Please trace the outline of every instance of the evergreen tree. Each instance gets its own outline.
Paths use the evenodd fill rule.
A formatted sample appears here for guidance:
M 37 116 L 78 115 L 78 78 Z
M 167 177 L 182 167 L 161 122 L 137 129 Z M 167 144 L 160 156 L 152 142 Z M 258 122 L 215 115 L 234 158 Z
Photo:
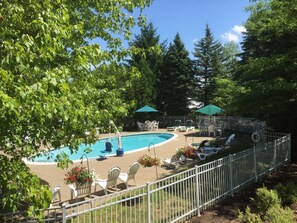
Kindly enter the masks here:
M 239 56 L 240 52 L 238 44 L 237 44 L 233 41 L 232 41 L 223 45 L 224 59 L 225 60 L 224 65 L 225 72 L 223 73 L 224 78 L 234 78 L 234 76 L 237 70 L 238 60 L 239 62 Z
M 189 99 L 191 92 L 193 80 L 193 76 L 192 63 L 189 57 L 189 54 L 184 45 L 178 33 L 177 33 L 173 41 L 170 45 L 168 51 L 165 56 L 164 60 L 161 80 L 162 86 L 160 90 L 162 98 L 163 111 L 165 111 L 169 115 L 184 115 L 188 113 L 188 109 Z
M 297 81 L 297 42 L 296 33 L 297 27 L 296 0 L 290 0 L 286 1 L 280 0 L 270 0 L 268 1 L 257 1 L 249 8 L 251 14 L 245 25 L 247 32 L 244 39 L 243 44 L 242 62 L 240 66 L 239 80 L 238 83 L 245 89 L 237 97 L 234 104 L 234 108 L 237 108 L 238 114 L 250 116 L 258 118 L 267 122 L 274 130 L 284 132 L 292 132 L 292 147 L 297 146 L 297 132 L 296 128 L 297 118 L 297 89 L 296 85 Z M 296 161 L 297 155 L 294 149 L 292 152 L 292 158 Z
M 141 50 L 137 53 L 133 54 L 130 60 L 128 60 L 130 66 L 134 66 L 139 70 L 140 74 L 139 80 L 135 80 L 135 83 L 133 88 L 129 95 L 131 99 L 135 100 L 137 108 L 147 104 L 156 104 L 157 91 L 158 79 L 158 75 L 160 72 L 160 66 L 162 59 L 162 53 L 163 45 L 159 43 L 160 39 L 156 29 L 154 28 L 152 23 L 151 23 L 141 29 L 141 34 L 134 36 L 136 38 L 129 43 L 130 47 L 135 47 Z
M 223 49 L 225 61 L 224 64 L 220 64 L 224 70 L 223 74 L 219 75 L 215 78 L 215 88 L 212 94 L 212 98 L 210 101 L 210 103 L 218 105 L 220 107 L 224 108 L 224 109 L 228 114 L 228 112 L 232 113 L 232 109 L 230 109 L 230 104 L 233 100 L 234 95 L 235 95 L 242 89 L 237 87 L 236 82 L 234 81 L 236 70 L 237 72 L 238 60 L 239 50 L 238 45 L 234 42 L 229 42 L 225 44 L 224 43 Z
M 195 58 L 194 61 L 195 72 L 195 76 L 197 81 L 197 87 L 198 97 L 200 101 L 204 102 L 204 104 L 209 104 L 212 97 L 213 92 L 215 88 L 215 78 L 224 74 L 224 53 L 222 45 L 219 41 L 215 41 L 212 33 L 208 25 L 206 25 L 205 36 L 200 40 L 194 44 L 194 50 L 193 54 Z

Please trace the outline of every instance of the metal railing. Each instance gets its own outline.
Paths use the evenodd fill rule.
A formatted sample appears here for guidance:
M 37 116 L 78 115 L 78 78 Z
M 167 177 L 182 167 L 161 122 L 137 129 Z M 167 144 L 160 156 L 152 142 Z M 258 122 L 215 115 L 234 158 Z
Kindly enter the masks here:
M 235 192 L 256 181 L 279 166 L 290 161 L 290 157 L 291 141 L 290 134 L 272 133 L 266 133 L 265 145 L 251 148 L 235 154 L 189 169 L 185 171 L 145 185 L 125 190 L 108 195 L 94 198 L 84 201 L 66 205 L 65 204 L 58 208 L 53 208 L 45 210 L 45 222 L 104 222 L 145 222 L 149 223 L 162 222 L 183 222 L 192 217 L 200 214 L 201 211 L 219 202 L 228 196 L 232 196 Z M 2 222 L 35 222 L 34 220 L 22 218 L 10 218 L 6 215 L 4 218 L 2 215 Z
M 213 124 L 223 126 L 227 129 L 243 132 L 247 132 L 251 133 L 255 131 L 256 130 L 266 129 L 266 123 L 253 118 L 248 118 L 229 116 L 198 116 L 194 117 L 182 116 L 160 116 L 159 118 L 158 116 L 159 125 L 162 129 L 169 126 L 173 126 L 175 122 L 175 120 L 181 120 L 181 125 L 186 125 L 186 121 L 188 120 L 192 120 L 193 121 L 193 125 L 197 128 L 197 126 L 201 124 L 208 125 Z

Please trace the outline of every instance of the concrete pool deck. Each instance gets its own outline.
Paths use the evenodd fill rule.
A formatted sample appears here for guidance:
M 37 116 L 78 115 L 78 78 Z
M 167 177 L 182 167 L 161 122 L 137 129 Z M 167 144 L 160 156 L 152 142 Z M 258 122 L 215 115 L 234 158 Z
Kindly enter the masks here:
M 48 183 L 51 190 L 57 186 L 61 186 L 61 190 L 62 202 L 66 202 L 70 200 L 70 191 L 69 187 L 65 184 L 64 180 L 65 174 L 69 169 L 76 165 L 80 165 L 80 161 L 78 161 L 69 166 L 68 170 L 63 170 L 57 167 L 56 164 L 27 164 L 33 173 L 39 176 L 43 180 Z M 125 154 L 121 157 L 111 156 L 104 160 L 100 161 L 93 159 L 89 159 L 89 165 L 90 171 L 94 169 L 98 173 L 102 179 L 106 179 L 108 172 L 112 167 L 117 166 L 121 168 L 121 172 L 127 172 L 130 166 L 133 162 L 137 161 L 140 156 L 148 153 L 149 152 L 146 150 L 134 152 Z M 197 131 L 183 132 L 178 132 L 180 131 L 170 132 L 178 135 L 175 139 L 167 143 L 155 147 L 156 155 L 162 159 L 170 158 L 176 153 L 176 149 L 184 146 L 191 143 L 196 143 L 200 142 L 205 139 L 211 139 L 208 137 L 198 137 Z M 141 166 L 136 176 L 136 182 L 138 186 L 146 184 L 147 182 L 151 182 L 156 181 L 158 173 L 158 178 L 164 177 L 164 176 L 172 174 L 172 170 L 166 170 L 160 167 L 157 168 L 157 174 L 156 173 L 156 167 L 146 168 Z M 147 130 L 142 132 L 123 132 L 122 135 L 126 135 L 136 133 L 149 133 Z M 150 133 L 163 132 L 167 132 L 167 129 L 159 129 Z M 87 167 L 87 162 L 84 158 L 83 165 Z M 154 150 L 150 150 L 150 154 L 154 154 Z M 102 134 L 99 138 L 103 138 L 106 136 Z M 92 194 L 94 191 L 94 187 L 92 187 Z M 118 180 L 118 184 L 122 183 Z M 190 135 L 196 135 L 194 136 L 188 136 Z M 130 183 L 134 183 L 132 180 Z

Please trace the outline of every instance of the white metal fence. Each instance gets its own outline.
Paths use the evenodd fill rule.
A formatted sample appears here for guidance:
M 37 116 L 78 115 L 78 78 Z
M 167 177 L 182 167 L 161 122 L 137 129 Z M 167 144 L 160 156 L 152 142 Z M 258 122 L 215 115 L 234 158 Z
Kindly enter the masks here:
M 255 147 L 236 154 L 231 154 L 228 156 L 206 164 L 195 167 L 185 171 L 145 185 L 125 190 L 108 195 L 94 198 L 84 201 L 45 210 L 46 222 L 100 222 L 104 223 L 117 222 L 125 222 L 129 223 L 134 222 L 155 223 L 160 222 L 183 222 L 187 219 L 200 214 L 200 212 L 217 203 L 226 197 L 232 195 L 235 191 L 239 190 L 278 167 L 286 162 L 290 161 L 290 134 L 267 133 L 265 145 L 261 144 Z M 33 220 L 23 218 L 15 213 L 0 219 L 4 222 L 36 222 Z
M 256 130 L 266 129 L 266 123 L 253 118 L 248 118 L 229 116 L 197 116 L 193 117 L 183 116 L 160 116 L 159 118 L 158 116 L 159 125 L 162 129 L 169 126 L 173 126 L 175 124 L 175 120 L 179 120 L 181 121 L 181 125 L 186 125 L 186 120 L 190 120 L 194 121 L 193 124 L 197 129 L 198 124 L 199 125 L 207 125 L 212 124 L 224 126 L 226 129 L 238 131 L 243 132 L 248 132 L 252 133 Z

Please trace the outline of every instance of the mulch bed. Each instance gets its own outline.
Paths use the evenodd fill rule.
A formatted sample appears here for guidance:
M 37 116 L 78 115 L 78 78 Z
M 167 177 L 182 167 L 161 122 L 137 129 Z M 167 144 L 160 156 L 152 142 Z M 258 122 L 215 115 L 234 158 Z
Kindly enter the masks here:
M 239 223 L 238 219 L 237 219 L 239 211 L 244 211 L 247 206 L 251 205 L 250 198 L 254 196 L 257 188 L 265 185 L 268 189 L 273 187 L 279 183 L 285 182 L 291 179 L 297 181 L 297 163 L 291 163 L 278 168 L 277 170 L 273 172 L 268 176 L 258 182 L 251 185 L 240 192 L 235 193 L 233 197 L 228 198 L 222 202 L 207 210 L 202 212 L 200 217 L 194 217 L 186 221 L 188 223 L 231 223 Z M 294 212 L 297 217 L 297 202 L 289 206 Z

